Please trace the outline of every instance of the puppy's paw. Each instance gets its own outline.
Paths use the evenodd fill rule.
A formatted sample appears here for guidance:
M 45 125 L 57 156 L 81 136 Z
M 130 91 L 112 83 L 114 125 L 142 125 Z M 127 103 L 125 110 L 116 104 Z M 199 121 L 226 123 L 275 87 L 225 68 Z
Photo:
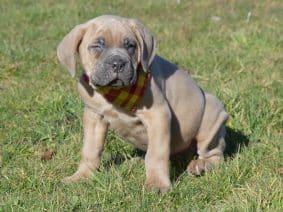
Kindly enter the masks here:
M 192 160 L 189 164 L 187 168 L 188 175 L 193 176 L 198 176 L 202 175 L 206 172 L 210 171 L 213 167 L 213 164 L 207 159 L 198 159 L 196 160 Z
M 161 179 L 157 178 L 150 177 L 146 179 L 145 183 L 145 187 L 153 191 L 160 193 L 164 193 L 168 191 L 170 189 L 171 185 L 170 180 L 164 180 L 162 181 Z
M 64 177 L 61 181 L 62 183 L 67 184 L 78 182 L 82 180 L 83 178 L 79 175 L 75 173 L 76 174 L 70 175 L 72 176 Z
M 85 181 L 90 178 L 89 177 L 88 175 L 88 177 L 84 175 L 78 174 L 80 173 L 76 173 L 72 175 L 64 178 L 61 181 L 62 183 L 67 184 L 76 183 L 80 182 Z
M 90 178 L 92 175 L 93 174 L 91 170 L 86 168 L 82 168 L 82 166 L 72 175 L 64 178 L 60 181 L 64 183 L 64 184 L 68 184 L 77 182 L 84 181 Z

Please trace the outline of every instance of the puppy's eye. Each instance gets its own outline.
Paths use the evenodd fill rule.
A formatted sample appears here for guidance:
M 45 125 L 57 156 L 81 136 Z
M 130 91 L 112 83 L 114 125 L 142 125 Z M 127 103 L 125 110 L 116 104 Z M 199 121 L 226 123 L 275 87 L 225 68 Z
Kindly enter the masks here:
M 135 41 L 131 40 L 127 38 L 125 39 L 124 40 L 124 46 L 127 50 L 129 53 L 130 54 L 134 54 L 136 48 L 136 44 Z
M 105 46 L 98 43 L 94 43 L 96 44 L 92 44 L 88 46 L 88 50 L 90 51 L 94 51 L 93 50 L 97 52 L 99 52 L 103 51 L 104 47 Z
M 95 43 L 88 46 L 88 50 L 91 51 L 93 50 L 99 53 L 102 52 L 105 47 L 105 40 L 102 38 L 98 38 L 96 42 Z

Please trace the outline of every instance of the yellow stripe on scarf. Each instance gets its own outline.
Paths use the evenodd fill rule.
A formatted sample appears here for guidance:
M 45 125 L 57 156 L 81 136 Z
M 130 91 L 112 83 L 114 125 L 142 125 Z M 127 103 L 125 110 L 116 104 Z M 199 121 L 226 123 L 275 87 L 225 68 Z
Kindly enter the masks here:
M 127 87 L 116 89 L 118 88 L 106 87 L 102 87 L 97 90 L 98 92 L 104 96 L 107 101 L 114 104 L 115 105 L 130 111 L 135 111 L 138 104 L 142 96 L 148 81 L 149 81 L 150 75 L 149 73 L 146 73 L 142 70 L 138 70 L 138 74 L 136 83 L 134 85 Z

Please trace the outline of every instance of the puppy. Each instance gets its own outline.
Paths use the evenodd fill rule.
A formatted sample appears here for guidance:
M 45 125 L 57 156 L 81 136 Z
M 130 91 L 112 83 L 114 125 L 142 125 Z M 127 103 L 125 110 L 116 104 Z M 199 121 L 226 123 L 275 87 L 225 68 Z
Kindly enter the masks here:
M 169 156 L 187 150 L 192 142 L 196 140 L 198 159 L 190 162 L 187 168 L 188 175 L 199 175 L 209 170 L 223 159 L 225 129 L 224 126 L 228 116 L 219 100 L 212 95 L 203 91 L 190 76 L 186 71 L 182 70 L 165 59 L 155 54 L 156 43 L 150 32 L 138 21 L 110 15 L 104 15 L 74 27 L 63 39 L 57 49 L 57 55 L 60 61 L 73 76 L 75 75 L 76 63 L 75 55 L 77 51 L 84 70 L 78 84 L 79 92 L 85 104 L 83 119 L 84 137 L 81 162 L 76 172 L 71 177 L 66 177 L 63 181 L 67 183 L 90 177 L 94 170 L 98 169 L 108 128 L 112 129 L 118 134 L 137 147 L 146 151 L 145 161 L 146 175 L 145 185 L 150 188 L 162 192 L 167 191 L 171 184 L 169 176 Z

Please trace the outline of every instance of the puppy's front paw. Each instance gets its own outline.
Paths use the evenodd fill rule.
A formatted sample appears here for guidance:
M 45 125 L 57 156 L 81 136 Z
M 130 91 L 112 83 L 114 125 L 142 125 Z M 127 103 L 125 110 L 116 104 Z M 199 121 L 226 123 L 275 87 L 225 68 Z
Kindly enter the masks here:
M 64 178 L 60 181 L 66 184 L 73 183 L 86 180 L 91 177 L 93 173 L 92 170 L 83 164 L 81 164 L 77 171 L 72 175 Z
M 148 177 L 145 182 L 145 187 L 156 192 L 164 193 L 168 191 L 170 189 L 171 185 L 170 180 L 162 180 L 156 177 Z
M 209 171 L 213 168 L 213 164 L 207 159 L 199 159 L 197 160 L 192 160 L 188 166 L 187 169 L 188 175 L 193 176 L 199 176 Z
M 70 176 L 64 177 L 61 181 L 62 183 L 67 184 L 78 182 L 82 179 L 82 177 L 75 173 L 76 174 L 74 174 Z
M 62 183 L 67 184 L 74 183 L 78 182 L 83 181 L 89 178 L 89 176 L 83 175 L 79 173 L 74 173 L 73 175 L 66 177 L 61 180 Z
M 80 173 L 82 172 L 77 172 L 72 175 L 67 177 L 66 177 L 61 180 L 62 183 L 67 184 L 83 181 L 89 179 L 92 174 L 92 172 L 88 172 Z

